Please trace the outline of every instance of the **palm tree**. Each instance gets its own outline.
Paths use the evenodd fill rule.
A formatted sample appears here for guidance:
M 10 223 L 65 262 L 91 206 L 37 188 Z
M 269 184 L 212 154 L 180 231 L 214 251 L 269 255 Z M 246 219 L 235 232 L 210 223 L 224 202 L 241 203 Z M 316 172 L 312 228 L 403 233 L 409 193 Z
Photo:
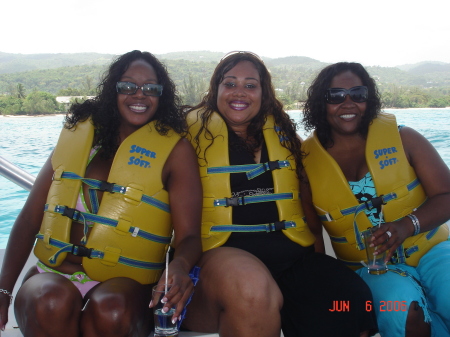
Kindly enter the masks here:
M 17 91 L 17 97 L 20 98 L 24 99 L 26 97 L 25 93 L 25 89 L 22 83 L 18 83 L 17 86 L 16 91 L 17 89 L 16 93 Z

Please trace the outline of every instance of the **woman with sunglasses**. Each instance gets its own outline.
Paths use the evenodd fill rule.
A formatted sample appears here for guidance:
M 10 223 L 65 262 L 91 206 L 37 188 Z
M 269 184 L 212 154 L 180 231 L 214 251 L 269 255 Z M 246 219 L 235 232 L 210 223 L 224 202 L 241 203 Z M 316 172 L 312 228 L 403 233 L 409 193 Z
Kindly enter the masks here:
M 201 253 L 200 228 L 201 204 L 201 186 L 195 153 L 190 143 L 180 136 L 186 131 L 186 121 L 180 112 L 174 84 L 168 76 L 164 65 L 148 52 L 132 51 L 119 57 L 113 62 L 100 85 L 98 97 L 70 107 L 57 146 L 40 172 L 23 209 L 16 220 L 9 239 L 0 277 L 0 326 L 4 329 L 13 288 L 37 237 L 34 253 L 39 259 L 38 264 L 29 270 L 14 302 L 17 321 L 23 336 L 136 336 L 147 337 L 152 331 L 151 285 L 166 280 L 173 285 L 167 296 L 167 307 L 177 306 L 171 320 L 181 320 L 181 312 L 194 288 L 190 272 Z M 164 273 L 166 252 L 170 243 L 177 249 L 168 269 Z
M 269 72 L 258 55 L 247 52 L 232 52 L 220 61 L 212 76 L 208 92 L 200 104 L 188 112 L 189 134 L 198 156 L 203 188 L 202 240 L 204 253 L 199 263 L 202 270 L 184 325 L 187 329 L 202 332 L 218 332 L 221 337 L 233 336 L 279 337 L 281 327 L 285 337 L 313 336 L 365 336 L 368 330 L 376 327 L 374 314 L 365 310 L 365 303 L 372 299 L 369 289 L 360 278 L 331 256 L 314 253 L 314 237 L 303 220 L 300 202 L 298 173 L 302 166 L 301 142 L 296 133 L 296 127 L 276 97 Z M 337 313 L 332 305 L 340 300 L 351 304 L 351 311 Z
M 304 122 L 306 129 L 315 131 L 303 144 L 305 154 L 304 165 L 310 184 L 302 184 L 302 201 L 308 223 L 316 237 L 316 251 L 323 251 L 322 224 L 328 232 L 337 257 L 360 275 L 371 288 L 374 300 L 368 307 L 376 311 L 381 336 L 450 336 L 450 286 L 450 243 L 447 239 L 449 232 L 445 223 L 450 217 L 450 171 L 430 143 L 416 131 L 406 126 L 398 126 L 394 115 L 381 113 L 381 102 L 375 82 L 360 64 L 343 62 L 328 66 L 321 71 L 308 90 L 308 97 L 304 109 Z M 367 268 L 362 265 L 367 259 L 360 233 L 377 225 L 372 244 L 377 248 L 375 254 L 387 251 L 388 271 L 380 275 L 369 274 Z

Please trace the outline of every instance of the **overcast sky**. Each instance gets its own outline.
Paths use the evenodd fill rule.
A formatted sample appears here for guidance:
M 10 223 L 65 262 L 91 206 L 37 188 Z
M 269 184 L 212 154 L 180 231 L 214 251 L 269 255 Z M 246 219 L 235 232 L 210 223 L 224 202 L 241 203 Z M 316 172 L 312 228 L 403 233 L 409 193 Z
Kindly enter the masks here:
M 134 49 L 146 50 L 156 54 L 179 51 L 193 51 L 206 50 L 224 52 L 235 50 L 249 50 L 266 57 L 307 56 L 324 62 L 355 61 L 367 65 L 392 66 L 427 61 L 440 61 L 450 63 L 450 2 L 446 0 L 379 0 L 375 1 L 359 0 L 252 0 L 144 0 L 138 1 L 120 0 L 4 0 L 0 6 L 0 51 L 10 53 L 64 53 L 91 52 L 121 54 Z

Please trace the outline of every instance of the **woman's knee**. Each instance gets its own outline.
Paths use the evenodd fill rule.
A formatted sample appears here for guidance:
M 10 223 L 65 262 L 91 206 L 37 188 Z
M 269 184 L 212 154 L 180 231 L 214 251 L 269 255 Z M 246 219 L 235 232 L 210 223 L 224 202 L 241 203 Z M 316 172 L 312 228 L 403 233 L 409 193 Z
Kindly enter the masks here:
M 237 292 L 239 299 L 246 302 L 251 307 L 256 307 L 269 309 L 272 308 L 278 311 L 280 310 L 283 304 L 283 299 L 282 294 L 277 284 L 272 277 L 270 273 L 264 271 L 257 268 L 253 268 L 238 274 L 236 278 L 235 285 L 234 287 L 229 289 L 231 291 L 235 290 Z
M 90 298 L 85 308 L 84 317 L 90 317 L 89 321 L 96 326 L 96 330 L 100 331 L 111 330 L 117 332 L 123 329 L 127 329 L 131 324 L 131 318 L 128 314 L 129 310 L 126 308 L 128 307 L 126 298 L 116 293 L 112 294 L 106 294 L 104 293 L 100 295 L 94 293 Z
M 69 281 L 63 277 L 56 274 L 45 273 L 36 275 L 32 277 L 24 283 L 18 292 L 14 307 L 17 320 L 21 328 L 37 322 L 39 326 L 45 327 L 46 323 L 51 324 L 53 329 L 59 322 L 61 326 L 71 326 L 73 321 L 78 321 L 81 310 L 82 302 L 81 296 L 77 288 Z
M 123 278 L 122 280 L 114 280 L 105 282 L 96 287 L 89 295 L 88 302 L 86 303 L 83 318 L 83 330 L 86 330 L 88 327 L 106 336 L 125 335 L 133 328 L 139 329 L 142 328 L 144 316 L 148 318 L 151 312 L 148 306 L 150 299 L 150 295 L 146 294 L 144 287 L 135 281 Z
M 264 307 L 268 309 L 273 308 L 279 311 L 281 309 L 283 302 L 281 291 L 267 268 L 261 261 L 251 254 L 242 250 L 228 247 L 223 247 L 207 252 L 206 258 L 202 261 L 202 269 L 200 277 L 203 285 L 207 285 L 220 299 L 225 304 L 230 303 L 246 305 Z

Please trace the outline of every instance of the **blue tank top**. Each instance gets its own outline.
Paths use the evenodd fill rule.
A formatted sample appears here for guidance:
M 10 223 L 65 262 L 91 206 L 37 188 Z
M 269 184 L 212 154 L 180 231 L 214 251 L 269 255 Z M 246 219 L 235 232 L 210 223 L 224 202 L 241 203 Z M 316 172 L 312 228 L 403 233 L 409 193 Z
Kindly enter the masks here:
M 369 171 L 360 181 L 354 182 L 349 181 L 348 183 L 353 193 L 359 202 L 362 203 L 370 200 L 377 197 L 377 195 L 373 180 Z M 382 218 L 381 211 L 381 206 L 380 206 L 370 210 L 366 209 L 365 208 L 365 212 L 373 226 L 377 226 L 380 222 L 380 215 Z M 385 223 L 383 219 L 381 219 L 381 223 Z

